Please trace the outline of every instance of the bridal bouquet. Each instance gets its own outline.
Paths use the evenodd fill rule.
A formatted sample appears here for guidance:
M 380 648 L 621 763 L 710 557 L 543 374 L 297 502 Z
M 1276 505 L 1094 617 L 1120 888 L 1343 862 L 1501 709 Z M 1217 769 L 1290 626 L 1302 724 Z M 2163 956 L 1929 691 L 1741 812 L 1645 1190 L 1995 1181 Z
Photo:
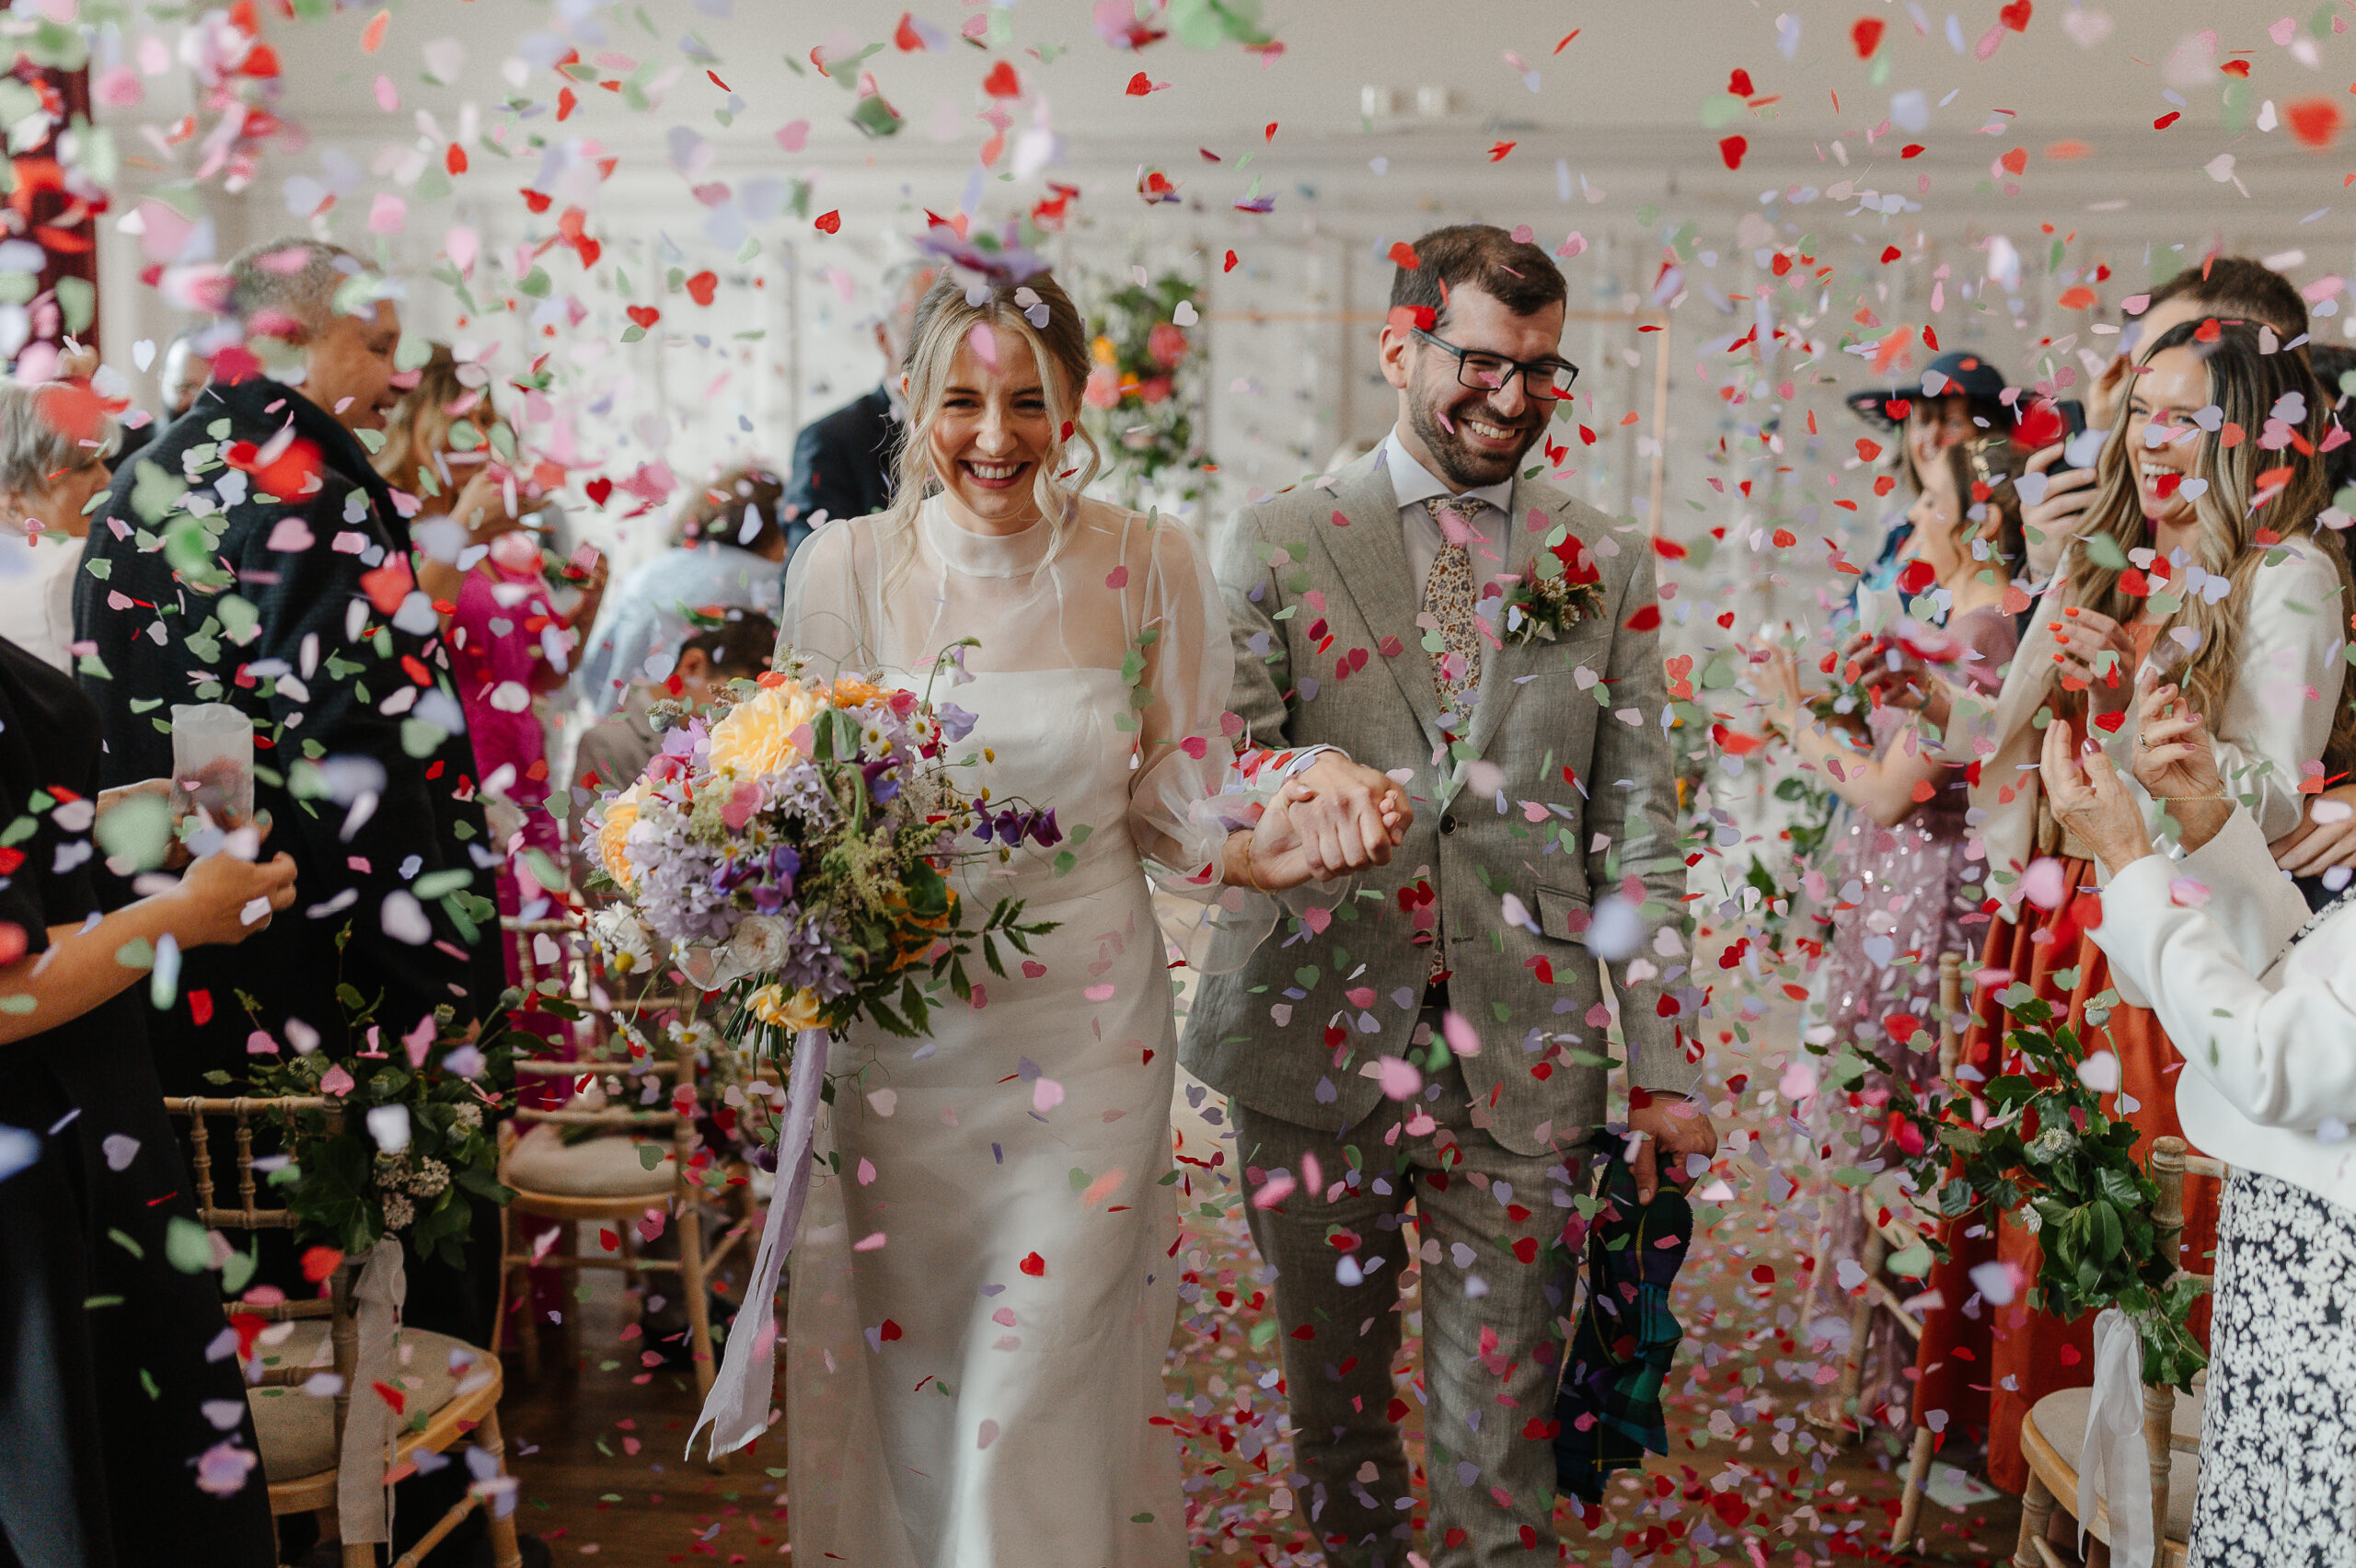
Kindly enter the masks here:
M 943 872 L 964 859 L 1060 841 L 1053 814 L 964 797 L 951 783 L 946 749 L 969 734 L 974 716 L 908 689 L 847 678 L 816 679 L 789 650 L 775 671 L 733 684 L 722 711 L 672 715 L 664 748 L 636 782 L 602 799 L 591 841 L 604 874 L 591 884 L 617 888 L 628 901 L 592 918 L 591 936 L 621 970 L 673 963 L 698 989 L 724 993 L 720 1031 L 739 1048 L 781 1062 L 792 1034 L 866 1019 L 898 1036 L 922 1035 L 942 987 L 962 1001 L 973 996 L 964 960 L 977 943 L 991 973 L 1005 976 L 1000 943 L 1028 954 L 1028 939 L 1051 928 L 1022 922 L 1022 903 L 1004 899 L 971 926 Z

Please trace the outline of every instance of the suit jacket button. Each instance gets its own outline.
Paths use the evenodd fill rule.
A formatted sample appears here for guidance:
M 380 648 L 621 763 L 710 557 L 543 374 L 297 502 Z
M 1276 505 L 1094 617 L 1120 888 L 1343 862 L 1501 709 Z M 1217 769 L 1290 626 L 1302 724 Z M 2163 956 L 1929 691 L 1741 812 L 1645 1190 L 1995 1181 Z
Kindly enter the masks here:
M 1457 830 L 1457 821 L 1452 814 L 1444 815 L 1439 825 L 1440 832 L 1444 835 L 1451 834 Z

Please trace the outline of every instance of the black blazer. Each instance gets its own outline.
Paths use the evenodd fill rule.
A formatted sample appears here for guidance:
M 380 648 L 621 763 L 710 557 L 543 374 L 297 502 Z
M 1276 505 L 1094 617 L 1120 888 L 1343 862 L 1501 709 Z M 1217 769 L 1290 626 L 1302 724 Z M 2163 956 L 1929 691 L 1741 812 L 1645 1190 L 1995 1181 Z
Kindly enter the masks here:
M 238 1072 L 257 1024 L 286 1045 L 288 1020 L 300 1020 L 334 1053 L 354 1049 L 337 995 L 338 978 L 375 1000 L 385 1051 L 438 1003 L 455 1003 L 461 1019 L 489 1015 L 503 984 L 495 899 L 496 853 L 473 795 L 476 768 L 436 617 L 422 595 L 404 591 L 410 570 L 409 529 L 357 440 L 296 389 L 257 377 L 207 386 L 195 406 L 115 474 L 104 514 L 90 527 L 74 594 L 76 636 L 98 645 L 77 672 L 101 715 L 106 787 L 170 773 L 170 704 L 224 700 L 249 713 L 256 726 L 256 802 L 275 823 L 265 850 L 288 850 L 298 863 L 297 903 L 244 944 L 186 954 L 177 1004 L 150 1023 L 167 1093 L 196 1092 L 208 1067 Z M 352 772 L 382 768 L 373 812 L 354 826 Z M 241 475 L 290 426 L 294 444 L 286 459 Z M 186 502 L 210 497 L 209 515 Z M 353 768 L 313 766 L 350 758 Z
M 831 520 L 862 516 L 885 510 L 894 493 L 889 465 L 903 429 L 885 390 L 881 386 L 804 427 L 797 438 L 785 502 L 789 548 L 796 546 L 814 526 L 809 519 L 822 508 Z

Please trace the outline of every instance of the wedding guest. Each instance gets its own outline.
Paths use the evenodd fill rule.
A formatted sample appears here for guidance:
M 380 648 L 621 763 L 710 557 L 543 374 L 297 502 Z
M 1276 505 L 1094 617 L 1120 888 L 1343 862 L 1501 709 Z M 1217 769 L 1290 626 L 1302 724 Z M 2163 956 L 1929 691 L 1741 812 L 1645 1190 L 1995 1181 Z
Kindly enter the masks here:
M 336 309 L 338 292 L 375 282 L 354 256 L 319 241 L 294 238 L 254 246 L 233 261 L 234 309 L 248 336 L 245 347 L 224 351 L 194 409 L 115 479 L 102 525 L 91 528 L 84 560 L 108 570 L 76 578 L 75 629 L 97 649 L 82 677 L 101 715 L 108 783 L 168 774 L 171 750 L 152 712 L 156 696 L 230 703 L 252 716 L 260 755 L 275 765 L 256 776 L 256 803 L 271 813 L 302 874 L 307 903 L 236 954 L 191 954 L 181 969 L 182 1004 L 158 1019 L 154 1032 L 167 1090 L 198 1091 L 206 1069 L 241 1070 L 256 1027 L 283 1041 L 312 1040 L 339 1055 L 362 1048 L 335 994 L 339 980 L 383 1001 L 373 1022 L 380 1039 L 403 1037 L 445 1003 L 472 1020 L 494 1005 L 502 987 L 495 944 L 481 939 L 497 908 L 465 724 L 433 605 L 410 581 L 409 530 L 354 432 L 377 430 L 398 397 L 392 357 L 401 331 L 396 303 L 383 291 L 349 313 Z M 136 476 L 156 468 L 194 478 L 191 496 L 214 502 L 221 531 L 196 551 L 167 528 Z M 253 617 L 243 636 L 220 636 L 223 595 L 233 591 Z M 294 758 L 315 758 L 325 799 L 293 793 Z M 263 375 L 257 352 L 285 360 L 297 386 Z M 251 1018 L 238 1003 L 240 990 L 257 1000 Z
M 2134 372 L 2134 355 L 2178 325 L 2211 317 L 2264 325 L 2285 345 L 2301 340 L 2309 333 L 2306 304 L 2294 284 L 2262 263 L 2245 258 L 2213 256 L 2184 270 L 2143 296 L 2141 310 L 2124 323 L 2112 361 L 2085 388 L 2085 415 L 2090 437 L 2097 440 L 2119 421 Z M 2072 459 L 2067 442 L 2057 442 L 2030 459 L 2028 472 L 2047 476 L 2045 492 L 2025 510 L 2024 522 L 2030 547 L 2033 573 L 2040 582 L 2048 577 L 2064 542 L 2082 530 L 2098 484 L 2097 468 L 2083 457 Z
M 546 806 L 550 788 L 548 736 L 539 699 L 566 686 L 582 626 L 594 620 L 606 586 L 602 557 L 597 559 L 572 613 L 561 613 L 550 597 L 542 548 L 533 530 L 514 519 L 496 492 L 518 479 L 511 467 L 491 459 L 504 430 L 484 387 L 468 387 L 449 349 L 436 343 L 417 381 L 387 418 L 388 437 L 375 464 L 389 483 L 416 486 L 426 509 L 411 524 L 413 536 L 438 536 L 418 550 L 420 584 L 442 605 L 453 670 L 495 845 L 505 857 L 498 883 L 502 917 L 538 919 L 547 913 L 549 889 L 529 859 L 537 851 L 549 873 L 563 865 L 563 835 Z M 512 941 L 505 944 L 508 983 L 520 979 L 521 962 Z M 435 504 L 456 490 L 458 498 L 445 513 Z M 451 559 L 436 559 L 461 539 L 466 542 Z
M 2180 832 L 2181 859 L 2154 841 L 2145 814 L 2101 749 L 2073 756 L 2058 726 L 2047 735 L 2041 772 L 2056 816 L 2094 852 L 2109 875 L 2096 936 L 2123 992 L 2150 1002 L 2182 1051 L 2177 1101 L 2189 1136 L 2231 1167 L 2218 1230 L 2209 1372 L 2202 1409 L 2200 1475 L 2186 1559 L 2191 1568 L 2247 1568 L 2345 1560 L 2356 1490 L 2347 1460 L 2356 1443 L 2356 1183 L 2346 1154 L 2345 1126 L 2356 1118 L 2356 1018 L 2344 984 L 2356 961 L 2356 896 L 2344 895 L 2317 916 L 2267 861 L 2265 835 L 2246 805 L 2233 801 L 2200 714 L 2177 686 L 2145 678 L 2131 764 L 2136 782 L 2167 802 Z
M 638 778 L 663 745 L 663 736 L 654 729 L 650 712 L 654 702 L 669 699 L 696 711 L 707 708 L 728 681 L 756 676 L 768 668 L 777 639 L 776 624 L 756 611 L 728 610 L 722 624 L 699 630 L 687 640 L 670 674 L 664 680 L 635 682 L 619 709 L 583 732 L 577 745 L 572 774 L 583 788 L 594 790 L 620 790 Z
M 1853 393 L 1845 399 L 1851 409 L 1869 423 L 1898 436 L 1895 466 L 1907 491 L 1885 514 L 1883 536 L 1874 567 L 1858 581 L 1860 588 L 1887 589 L 1904 563 L 1900 556 L 1913 529 L 1912 508 L 1939 459 L 1950 447 L 2009 429 L 2013 417 L 2001 399 L 2006 386 L 2004 375 L 1975 352 L 1953 351 L 1937 356 L 1913 385 Z
M 1761 682 L 1769 727 L 1783 735 L 1852 810 L 1837 828 L 1827 882 L 1840 892 L 1825 975 L 1823 1013 L 1806 1039 L 1818 1051 L 1856 1042 L 1895 1068 L 1913 1095 L 1928 1098 L 1939 1073 L 1938 956 L 1967 948 L 1979 932 L 1963 922 L 1978 910 L 1980 872 L 1968 840 L 1965 770 L 1923 737 L 1920 716 L 1894 704 L 1871 709 L 1872 751 L 1862 754 L 1813 721 L 1802 692 L 1798 661 L 1788 648 L 1770 651 Z M 1906 626 L 1895 632 L 1941 658 L 1961 683 L 1992 697 L 2015 650 L 2014 619 L 2003 607 L 2022 552 L 2018 499 L 2012 486 L 2022 455 L 2001 433 L 1946 447 L 1924 467 L 1897 581 L 1920 618 L 1944 628 L 1944 637 Z M 1809 1102 L 1808 1128 L 1827 1166 L 1882 1170 L 1894 1163 L 1883 1130 L 1892 1076 L 1870 1066 L 1854 1083 L 1823 1082 Z M 1911 1402 L 1912 1344 L 1885 1310 L 1875 1313 L 1867 1347 L 1849 1347 L 1865 1369 L 1854 1411 L 1842 1411 L 1831 1395 L 1809 1409 L 1818 1424 L 1900 1420 Z M 1842 1277 L 1861 1269 L 1867 1227 L 1854 1194 L 1833 1189 L 1811 1282 L 1819 1338 L 1845 1333 L 1859 1281 Z
M 690 609 L 740 607 L 775 616 L 780 591 L 780 566 L 787 558 L 782 485 L 775 474 L 756 466 L 732 469 L 691 495 L 682 514 L 676 544 L 625 578 L 596 622 L 575 681 L 583 707 L 600 719 L 614 709 L 633 681 L 665 678 L 692 628 Z
M 2308 798 L 2301 824 L 2270 846 L 2276 863 L 2292 876 L 2312 908 L 2321 909 L 2348 887 L 2356 870 L 2356 758 L 2326 755 L 2326 778 L 2342 780 Z M 2334 407 L 2332 418 L 2339 430 L 2356 436 L 2356 404 L 2348 389 L 2356 380 L 2343 380 L 2356 372 L 2356 348 L 2313 343 L 2307 352 L 2325 397 Z M 2347 492 L 2356 481 L 2356 439 L 2325 449 L 2328 487 L 2340 512 L 2346 513 L 2356 497 Z M 2334 536 L 2356 569 L 2356 526 L 2334 530 Z M 2356 670 L 2344 677 L 2339 700 L 2356 698 Z
M 873 338 L 887 374 L 875 388 L 805 426 L 797 436 L 783 506 L 789 551 L 823 522 L 880 513 L 889 506 L 894 488 L 892 470 L 905 426 L 905 409 L 896 390 L 897 373 L 920 301 L 940 273 L 929 263 L 909 267 L 893 290 L 890 305 L 873 324 Z
M 33 386 L 0 381 L 0 625 L 21 647 L 62 670 L 72 669 L 74 577 L 89 527 L 87 508 L 110 484 L 109 455 L 114 429 L 87 391 L 62 385 Z
M 2001 1043 L 2014 1020 L 1996 998 L 2008 983 L 2027 986 L 2088 1044 L 2116 1054 L 2121 1080 L 2110 1112 L 2138 1128 L 2140 1148 L 2159 1135 L 2183 1135 L 2168 1088 L 2176 1059 L 2157 1018 L 2141 1006 L 2092 1007 L 2111 986 L 2108 962 L 2089 933 L 2093 855 L 2054 818 L 2035 773 L 2042 721 L 2119 752 L 2133 741 L 2126 715 L 2140 666 L 2165 669 L 2200 710 L 2218 714 L 2216 744 L 2232 787 L 2273 836 L 2297 824 L 2304 767 L 2346 741 L 2356 721 L 2340 704 L 2310 700 L 2309 691 L 2339 691 L 2338 650 L 2350 603 L 2348 565 L 2337 545 L 2316 537 L 2316 520 L 2327 500 L 2319 455 L 2326 414 L 2303 357 L 2267 351 L 2256 326 L 2182 321 L 2142 352 L 2124 413 L 2101 450 L 2096 500 L 2034 621 L 1985 728 L 1968 742 L 1981 771 L 1971 795 L 1999 918 L 1992 924 L 1964 1070 L 1988 1077 L 2005 1070 Z M 1917 1422 L 1935 1412 L 1974 1425 L 1984 1397 L 1992 1481 L 2017 1493 L 2027 1478 L 2017 1443 L 2021 1415 L 2043 1395 L 2091 1377 L 2089 1320 L 2068 1324 L 2017 1303 L 1979 1310 L 1969 1269 L 1994 1257 L 2033 1276 L 2036 1243 L 2015 1224 L 1995 1236 L 1959 1233 L 1930 1283 L 1947 1305 L 1931 1315 L 1922 1343 Z M 2215 1195 L 2208 1182 L 2188 1183 L 2187 1248 L 2200 1259 L 2215 1240 Z M 2278 451 L 2221 436 L 2225 423 L 2262 434 L 2278 413 L 2297 439 Z M 2260 470 L 2288 469 L 2261 488 Z
M 176 1266 L 168 1232 L 199 1221 L 146 1039 L 148 964 L 126 958 L 171 940 L 185 954 L 235 945 L 269 928 L 294 899 L 294 859 L 282 851 L 260 865 L 216 852 L 136 902 L 101 917 L 94 880 L 93 826 L 133 801 L 148 816 L 146 865 L 161 866 L 169 831 L 162 780 L 101 791 L 98 715 L 68 674 L 0 637 L 0 819 L 9 847 L 0 859 L 0 1561 L 12 1564 L 214 1564 L 265 1568 L 275 1562 L 271 1515 L 238 1361 L 207 1353 L 225 1327 L 217 1277 Z

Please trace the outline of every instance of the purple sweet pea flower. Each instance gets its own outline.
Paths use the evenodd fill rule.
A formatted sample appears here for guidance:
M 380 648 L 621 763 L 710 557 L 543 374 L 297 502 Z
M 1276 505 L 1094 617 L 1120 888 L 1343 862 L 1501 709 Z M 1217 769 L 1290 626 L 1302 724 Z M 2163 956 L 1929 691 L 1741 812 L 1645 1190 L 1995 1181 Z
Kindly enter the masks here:
M 943 734 L 950 742 L 963 742 L 977 723 L 977 715 L 965 710 L 953 703 L 944 702 L 937 705 L 936 713 Z

